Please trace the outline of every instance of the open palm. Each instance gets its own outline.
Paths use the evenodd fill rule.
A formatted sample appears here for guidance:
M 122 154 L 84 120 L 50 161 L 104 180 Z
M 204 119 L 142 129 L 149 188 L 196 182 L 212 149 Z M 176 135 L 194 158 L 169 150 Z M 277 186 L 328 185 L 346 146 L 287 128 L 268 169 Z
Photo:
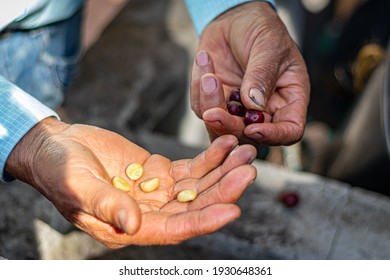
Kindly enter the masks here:
M 50 148 L 42 149 L 36 163 L 35 176 L 40 180 L 34 180 L 34 186 L 52 201 L 65 218 L 109 247 L 120 247 L 132 244 L 160 244 L 177 243 L 190 238 L 215 231 L 240 216 L 240 210 L 235 203 L 257 175 L 255 168 L 249 164 L 255 157 L 257 151 L 250 145 L 237 146 L 238 140 L 233 136 L 227 135 L 218 139 L 205 151 L 193 159 L 187 159 L 172 161 L 165 157 L 150 153 L 119 135 L 103 129 L 84 125 L 72 125 L 60 133 L 52 136 L 42 145 Z M 118 175 L 126 179 L 125 168 L 132 162 L 142 163 L 145 173 L 134 185 L 131 191 L 124 192 L 111 186 L 111 177 Z M 158 189 L 150 193 L 144 193 L 139 187 L 139 182 L 152 177 L 158 177 L 161 183 Z M 177 193 L 184 189 L 196 190 L 198 197 L 193 202 L 181 203 L 176 200 Z

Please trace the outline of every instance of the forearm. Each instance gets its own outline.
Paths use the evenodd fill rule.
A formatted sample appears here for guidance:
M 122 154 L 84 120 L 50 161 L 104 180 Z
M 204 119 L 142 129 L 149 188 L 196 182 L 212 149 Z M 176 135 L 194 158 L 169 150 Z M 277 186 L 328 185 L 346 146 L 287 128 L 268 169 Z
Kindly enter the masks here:
M 40 165 L 45 164 L 45 159 L 40 157 L 44 149 L 50 149 L 50 137 L 59 133 L 66 129 L 69 125 L 65 124 L 54 117 L 49 117 L 44 119 L 31 128 L 16 145 L 9 156 L 6 163 L 6 172 L 13 177 L 18 179 L 31 185 L 37 184 L 35 176 L 37 172 L 36 171 Z M 53 154 L 56 152 L 52 150 Z M 43 169 L 50 169 L 48 167 Z
M 230 9 L 239 5 L 250 2 L 267 2 L 272 5 L 274 9 L 276 9 L 276 5 L 274 0 L 185 0 L 188 10 L 194 24 L 194 26 L 199 36 L 203 32 L 204 28 L 213 20 L 220 15 Z

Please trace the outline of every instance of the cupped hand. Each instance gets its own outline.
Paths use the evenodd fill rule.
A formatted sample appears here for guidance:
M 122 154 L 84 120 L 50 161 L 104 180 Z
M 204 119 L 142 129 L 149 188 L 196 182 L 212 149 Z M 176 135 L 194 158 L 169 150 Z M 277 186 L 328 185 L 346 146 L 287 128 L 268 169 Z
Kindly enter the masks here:
M 96 127 L 84 125 L 66 125 L 54 119 L 46 119 L 30 131 L 16 147 L 7 163 L 7 169 L 10 174 L 32 185 L 43 194 L 53 203 L 66 219 L 104 244 L 113 248 L 121 247 L 132 244 L 143 245 L 179 243 L 184 240 L 216 231 L 240 216 L 240 209 L 235 203 L 242 195 L 246 189 L 256 177 L 256 169 L 250 164 L 256 156 L 256 150 L 250 145 L 238 146 L 238 140 L 233 135 L 226 135 L 215 140 L 209 148 L 194 158 L 172 161 L 165 157 L 149 152 L 115 133 Z M 132 162 L 142 163 L 145 172 L 128 193 L 111 186 L 111 178 L 118 175 L 130 181 L 126 176 L 125 169 Z M 139 182 L 152 177 L 158 177 L 161 183 L 158 189 L 150 193 L 144 193 L 139 187 Z M 193 202 L 180 203 L 176 199 L 178 192 L 185 189 L 193 189 L 199 194 Z
M 253 2 L 241 5 L 230 10 L 216 19 L 207 26 L 201 35 L 197 54 L 193 65 L 191 87 L 191 106 L 196 115 L 204 121 L 212 141 L 221 135 L 232 134 L 239 138 L 240 142 L 245 143 L 273 145 L 288 145 L 299 141 L 303 135 L 306 121 L 307 106 L 309 102 L 310 86 L 306 66 L 297 46 L 288 33 L 283 23 L 270 5 L 263 2 Z M 260 110 L 265 114 L 265 122 L 260 124 L 244 125 L 242 118 L 227 113 L 226 104 L 232 89 L 241 89 L 241 99 L 246 108 Z

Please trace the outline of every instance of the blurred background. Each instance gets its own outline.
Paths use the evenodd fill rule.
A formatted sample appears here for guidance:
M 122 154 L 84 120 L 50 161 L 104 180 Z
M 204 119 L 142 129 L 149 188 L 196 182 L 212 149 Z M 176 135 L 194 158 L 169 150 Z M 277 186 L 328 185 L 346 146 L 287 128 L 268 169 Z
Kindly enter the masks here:
M 286 24 L 301 49 L 307 64 L 312 86 L 306 134 L 301 143 L 301 163 L 304 170 L 317 173 L 356 185 L 390 195 L 389 183 L 390 169 L 388 142 L 389 133 L 388 128 L 389 117 L 387 112 L 389 108 L 388 98 L 389 94 L 387 84 L 389 79 L 388 66 L 388 43 L 390 28 L 390 19 L 387 14 L 390 9 L 390 1 L 381 0 L 294 0 L 290 1 L 277 1 L 281 7 L 281 16 L 287 19 Z

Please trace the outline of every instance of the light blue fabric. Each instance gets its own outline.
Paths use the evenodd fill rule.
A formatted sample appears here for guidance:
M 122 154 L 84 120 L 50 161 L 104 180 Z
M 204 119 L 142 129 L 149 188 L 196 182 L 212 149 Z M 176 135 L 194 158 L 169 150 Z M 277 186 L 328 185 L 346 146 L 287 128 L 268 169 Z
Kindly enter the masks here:
M 82 12 L 80 10 L 67 20 L 27 32 L 12 32 L 4 38 L 0 40 L 0 73 L 4 78 L 13 83 L 51 108 L 56 108 L 63 102 L 63 94 L 69 86 L 76 72 L 76 67 L 81 55 L 81 30 Z
M 257 1 L 259 0 L 196 0 L 185 0 L 189 13 L 192 19 L 193 23 L 198 35 L 202 33 L 204 29 L 211 21 L 224 12 L 236 6 L 244 3 Z M 269 3 L 276 9 L 276 5 L 274 0 L 262 0 Z
M 31 96 L 0 76 L 0 177 L 1 181 L 11 181 L 13 178 L 8 175 L 5 171 L 5 164 L 10 154 L 16 145 L 25 134 L 36 124 L 43 119 L 50 116 L 54 116 L 58 117 L 56 113 Z
M 13 179 L 4 171 L 6 161 L 13 149 L 23 136 L 37 123 L 48 116 L 58 116 L 49 107 L 55 109 L 62 103 L 63 94 L 73 78 L 78 60 L 81 54 L 81 27 L 82 11 L 79 10 L 66 20 L 29 31 L 13 32 L 0 39 L 0 181 L 9 181 Z
M 10 27 L 14 28 L 31 29 L 40 27 L 45 25 L 63 20 L 68 18 L 78 11 L 83 4 L 85 0 L 39 0 L 35 6 L 36 7 L 34 10 L 26 11 L 26 14 L 22 16 L 12 23 L 11 23 Z M 14 1 L 19 1 L 17 0 L 11 0 Z

